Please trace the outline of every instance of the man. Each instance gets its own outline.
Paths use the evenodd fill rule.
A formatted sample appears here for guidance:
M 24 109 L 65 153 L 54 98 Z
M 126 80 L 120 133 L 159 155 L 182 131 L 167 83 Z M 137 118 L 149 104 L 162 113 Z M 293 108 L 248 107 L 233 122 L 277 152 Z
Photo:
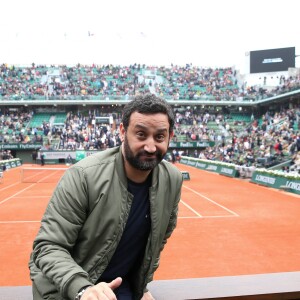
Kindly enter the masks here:
M 3 176 L 5 169 L 6 171 L 6 166 L 4 165 L 0 165 L 0 184 L 2 182 L 4 175 Z
M 32 159 L 34 164 L 36 164 L 37 160 L 37 152 L 35 149 L 32 153 Z
M 61 299 L 100 300 L 104 299 L 133 300 L 149 300 L 154 299 L 146 287 L 158 266 L 160 253 L 175 227 L 182 184 L 182 173 L 171 164 L 163 160 L 168 148 L 170 140 L 173 136 L 174 116 L 170 106 L 163 100 L 150 94 L 136 98 L 125 106 L 120 130 L 121 146 L 109 149 L 85 158 L 68 169 L 54 192 L 43 218 L 40 230 L 34 242 L 32 255 L 29 263 L 33 285 L 33 299 Z
M 41 151 L 40 153 L 41 165 L 42 166 L 46 165 L 45 164 L 45 156 L 44 152 Z

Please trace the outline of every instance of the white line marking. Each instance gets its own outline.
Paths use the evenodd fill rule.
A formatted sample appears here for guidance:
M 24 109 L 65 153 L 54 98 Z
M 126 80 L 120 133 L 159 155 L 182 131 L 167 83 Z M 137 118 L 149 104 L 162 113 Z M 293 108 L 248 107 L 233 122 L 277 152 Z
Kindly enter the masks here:
M 190 206 L 187 204 L 182 200 L 179 201 L 187 207 L 199 217 L 201 218 L 202 216 Z
M 35 198 L 39 199 L 40 198 L 49 198 L 52 196 L 51 195 L 47 196 L 18 196 L 14 198 L 19 198 L 20 200 L 20 198 L 24 199 L 28 198 L 32 199 Z
M 18 182 L 19 183 L 15 183 L 8 186 L 0 189 L 0 192 L 9 188 L 18 184 L 20 183 Z
M 23 189 L 17 193 L 1 201 L 0 200 L 0 205 L 4 203 L 17 195 L 23 192 L 24 191 L 25 191 L 35 185 L 35 184 L 36 183 L 32 184 L 26 188 L 24 189 Z
M 232 218 L 237 216 L 234 215 L 221 215 L 217 216 L 200 216 L 202 217 L 194 216 L 187 217 L 181 216 L 183 217 L 178 217 L 178 219 L 198 219 L 213 218 Z
M 233 215 L 222 215 L 208 216 L 203 216 L 203 218 L 227 218 L 225 217 L 229 218 L 234 217 L 239 217 L 239 215 L 235 214 Z
M 193 216 L 189 216 L 191 217 L 178 217 L 178 219 L 201 219 L 204 217 Z
M 0 224 L 15 224 L 30 223 L 40 223 L 40 221 L 0 221 Z
M 51 173 L 47 176 L 42 175 L 45 174 L 47 174 L 47 170 L 51 170 L 49 169 L 42 169 L 44 170 L 37 169 L 38 171 L 34 174 L 30 176 L 24 180 L 24 173 L 22 175 L 22 182 L 24 182 L 28 183 L 33 181 L 29 181 L 31 178 L 35 178 L 36 177 L 40 178 L 40 176 L 45 176 L 40 179 L 41 180 L 34 181 L 36 183 L 44 183 L 44 180 L 50 177 L 51 179 L 51 176 L 55 176 L 56 174 L 62 170 L 63 169 L 58 170 L 56 169 L 52 169 L 56 172 L 52 173 Z M 35 170 L 34 167 L 33 169 L 29 169 L 31 170 Z M 24 172 L 25 169 L 23 169 L 23 173 Z
M 188 189 L 198 195 L 204 198 L 212 203 L 213 203 L 218 206 L 222 208 L 232 214 L 236 216 L 240 216 L 239 215 L 232 211 L 222 205 L 221 205 L 205 196 L 190 188 L 184 185 L 182 186 L 185 187 L 187 189 Z

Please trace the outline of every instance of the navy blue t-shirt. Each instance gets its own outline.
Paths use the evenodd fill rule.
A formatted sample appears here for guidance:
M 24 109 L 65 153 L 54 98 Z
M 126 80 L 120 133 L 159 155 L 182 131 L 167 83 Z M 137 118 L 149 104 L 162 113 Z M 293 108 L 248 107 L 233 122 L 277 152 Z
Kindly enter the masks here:
M 128 179 L 128 191 L 134 196 L 133 201 L 129 215 L 122 237 L 111 260 L 98 282 L 103 281 L 109 282 L 119 276 L 126 280 L 126 277 L 133 268 L 138 266 L 139 262 L 142 260 L 144 253 L 151 226 L 149 194 L 149 188 L 151 185 L 151 173 L 145 182 L 141 183 L 137 183 L 133 182 Z

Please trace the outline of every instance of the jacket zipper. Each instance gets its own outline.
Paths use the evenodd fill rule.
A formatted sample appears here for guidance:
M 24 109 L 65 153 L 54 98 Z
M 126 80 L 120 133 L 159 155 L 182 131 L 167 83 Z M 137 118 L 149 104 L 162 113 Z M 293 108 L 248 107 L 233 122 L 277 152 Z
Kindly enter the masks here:
M 111 245 L 107 250 L 103 256 L 103 258 L 88 272 L 89 276 L 99 267 L 104 259 L 105 258 L 106 258 L 108 253 L 112 253 L 108 259 L 108 263 L 105 266 L 103 270 L 105 270 L 105 269 L 108 265 L 112 256 L 113 256 L 114 251 L 110 251 L 112 250 L 116 250 L 118 243 L 119 242 L 121 238 L 126 225 L 128 219 L 131 206 L 132 202 L 132 197 L 130 193 L 128 193 L 127 197 L 127 201 L 128 199 L 131 200 L 126 202 L 128 203 L 127 205 L 125 215 L 125 220 L 126 221 L 122 222 L 121 232 L 120 230 L 118 235 L 117 233 L 115 238 L 111 243 Z M 114 247 L 114 248 L 111 247 L 115 246 Z M 101 275 L 102 274 L 98 275 L 101 276 Z M 95 279 L 98 280 L 98 279 L 99 278 Z

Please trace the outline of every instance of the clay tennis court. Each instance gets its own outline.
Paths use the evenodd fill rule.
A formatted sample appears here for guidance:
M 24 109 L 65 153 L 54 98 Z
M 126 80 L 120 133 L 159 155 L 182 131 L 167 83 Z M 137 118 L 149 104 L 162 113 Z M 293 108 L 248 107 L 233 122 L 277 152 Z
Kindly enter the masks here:
M 167 244 L 162 256 L 160 266 L 155 276 L 155 280 L 211 277 L 300 271 L 300 198 L 296 195 L 268 188 L 237 179 L 227 177 L 179 164 L 175 165 L 181 170 L 188 171 L 191 177 L 191 181 L 184 181 L 177 229 Z M 5 172 L 3 181 L 0 185 L 0 286 L 26 286 L 30 285 L 29 271 L 27 266 L 33 240 L 39 228 L 41 218 L 61 172 L 51 172 L 47 170 L 29 173 L 28 177 L 32 179 L 27 182 L 21 182 L 21 169 L 32 165 L 26 165 Z

